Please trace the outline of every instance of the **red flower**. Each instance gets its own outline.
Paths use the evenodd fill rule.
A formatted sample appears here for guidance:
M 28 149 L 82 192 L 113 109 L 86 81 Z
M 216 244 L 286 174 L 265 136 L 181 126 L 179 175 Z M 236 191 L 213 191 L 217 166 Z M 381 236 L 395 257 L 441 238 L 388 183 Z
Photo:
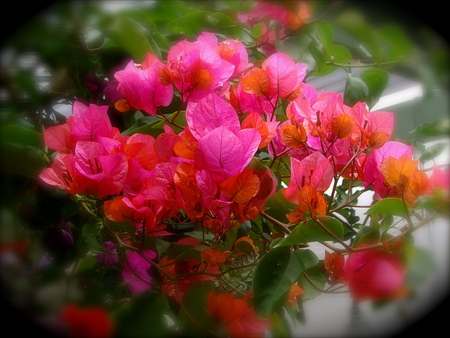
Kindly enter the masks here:
M 112 336 L 114 329 L 114 324 L 107 311 L 100 307 L 91 307 L 81 308 L 74 304 L 69 304 L 62 310 L 61 317 L 63 321 L 68 327 L 68 337 L 85 338 L 106 338 Z

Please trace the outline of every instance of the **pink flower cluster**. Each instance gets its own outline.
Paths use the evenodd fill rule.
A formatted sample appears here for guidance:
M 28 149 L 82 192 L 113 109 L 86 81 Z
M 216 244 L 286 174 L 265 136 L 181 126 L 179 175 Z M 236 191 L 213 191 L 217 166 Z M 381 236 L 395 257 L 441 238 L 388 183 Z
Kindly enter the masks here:
M 156 137 L 145 134 L 122 135 L 108 117 L 108 106 L 87 105 L 74 101 L 72 116 L 63 124 L 47 128 L 44 133 L 45 144 L 55 152 L 52 165 L 41 173 L 40 178 L 50 185 L 60 187 L 73 195 L 84 194 L 103 201 L 105 217 L 118 222 L 127 220 L 139 230 L 153 236 L 170 236 L 167 226 L 169 218 L 185 218 L 209 228 L 218 238 L 232 227 L 258 217 L 268 198 L 276 192 L 277 182 L 272 171 L 254 159 L 262 148 L 271 156 L 269 167 L 288 156 L 290 163 L 290 181 L 283 191 L 286 199 L 299 206 L 287 217 L 296 224 L 307 216 L 325 215 L 327 211 L 324 194 L 333 181 L 341 177 L 361 181 L 364 186 L 373 189 L 377 199 L 392 196 L 400 197 L 412 203 L 420 196 L 439 186 L 443 173 L 436 169 L 430 179 L 413 165 L 411 147 L 395 141 L 389 141 L 392 133 L 394 116 L 389 112 L 369 112 L 364 102 L 350 107 L 345 105 L 341 93 L 319 92 L 304 82 L 308 65 L 296 62 L 286 54 L 275 52 L 258 66 L 250 63 L 246 49 L 241 41 L 231 40 L 218 41 L 215 35 L 204 32 L 193 42 L 183 40 L 172 46 L 164 63 L 149 53 L 141 65 L 130 61 L 124 69 L 115 73 L 119 91 L 124 97 L 128 106 L 165 120 L 164 131 Z M 124 271 L 124 278 L 132 284 L 135 291 L 145 289 L 151 281 L 146 271 L 149 266 L 149 261 L 130 253 L 128 263 L 133 269 Z M 178 112 L 185 111 L 186 125 L 177 134 L 159 108 L 172 104 L 174 95 L 179 95 L 182 105 Z M 149 260 L 154 258 L 155 252 L 147 252 Z M 140 278 L 141 284 L 132 281 Z

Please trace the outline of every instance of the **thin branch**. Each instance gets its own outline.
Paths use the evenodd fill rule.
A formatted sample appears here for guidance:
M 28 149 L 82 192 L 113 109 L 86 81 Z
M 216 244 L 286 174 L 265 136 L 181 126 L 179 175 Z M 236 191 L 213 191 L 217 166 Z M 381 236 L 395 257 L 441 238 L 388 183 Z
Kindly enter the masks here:
M 291 231 L 288 227 L 288 225 L 280 221 L 269 215 L 264 212 L 260 212 L 260 215 L 266 219 L 270 221 L 274 224 L 280 227 L 284 232 L 288 234 L 292 232 Z

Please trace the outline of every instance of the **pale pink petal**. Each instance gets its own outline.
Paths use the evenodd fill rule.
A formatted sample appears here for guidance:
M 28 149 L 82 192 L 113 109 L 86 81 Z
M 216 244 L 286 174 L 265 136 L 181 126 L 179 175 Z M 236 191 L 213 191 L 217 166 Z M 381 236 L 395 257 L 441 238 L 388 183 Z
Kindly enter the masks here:
M 219 126 L 226 126 L 231 131 L 235 133 L 240 130 L 240 124 L 238 116 L 233 107 L 226 101 L 213 92 L 197 102 L 189 102 L 186 109 L 186 119 L 191 132 L 198 139 Z
M 73 115 L 72 126 L 72 136 L 78 141 L 96 141 L 100 137 L 111 137 L 114 133 L 108 114 L 107 115 L 108 106 L 99 106 L 92 104 L 83 112 L 77 109 L 78 113 Z M 74 105 L 74 112 L 75 110 L 75 103 Z
M 243 168 L 252 159 L 247 156 L 249 156 L 251 146 L 242 144 L 242 140 L 247 139 L 254 145 L 255 143 L 254 139 L 256 138 L 253 132 L 249 133 L 244 131 L 239 137 L 227 128 L 222 126 L 215 129 L 207 134 L 199 140 L 195 156 L 195 164 L 201 169 L 209 170 L 214 180 L 218 181 L 222 181 L 240 172 Z M 259 135 L 256 130 L 254 132 Z M 251 129 L 246 130 L 251 131 Z
M 386 133 L 387 137 L 389 138 L 393 132 L 394 124 L 394 114 L 390 112 L 380 111 L 376 111 L 374 112 L 370 112 L 368 116 L 368 129 L 370 133 L 377 132 L 382 132 Z
M 250 162 L 253 157 L 258 149 L 259 145 L 261 141 L 261 136 L 259 132 L 255 129 L 242 129 L 237 133 L 237 137 L 238 137 L 241 143 L 243 152 L 242 155 L 242 159 L 239 171 L 243 170 Z
M 66 123 L 61 125 L 50 127 L 45 130 L 43 134 L 45 144 L 50 148 L 54 150 L 66 153 L 73 151 L 73 146 L 70 141 L 71 128 Z
M 283 98 L 287 97 L 290 94 L 298 87 L 305 74 L 299 77 L 297 65 L 290 57 L 283 53 L 279 52 L 274 54 L 273 54 L 263 62 L 262 67 L 268 73 L 270 80 L 270 90 L 271 94 Z

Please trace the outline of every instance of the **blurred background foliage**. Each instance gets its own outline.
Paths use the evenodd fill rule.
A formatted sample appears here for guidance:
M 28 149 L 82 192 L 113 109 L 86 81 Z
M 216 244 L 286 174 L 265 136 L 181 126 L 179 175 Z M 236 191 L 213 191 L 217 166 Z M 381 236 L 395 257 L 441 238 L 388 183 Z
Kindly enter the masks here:
M 72 102 L 76 100 L 99 105 L 110 105 L 109 114 L 115 126 L 122 130 L 133 125 L 146 125 L 145 116 L 127 117 L 117 111 L 108 99 L 105 89 L 114 72 L 124 66 L 128 60 L 142 61 L 147 51 L 164 60 L 171 46 L 181 39 L 193 39 L 203 31 L 210 31 L 223 38 L 234 38 L 244 42 L 252 59 L 255 63 L 267 56 L 258 39 L 262 33 L 261 22 L 251 27 L 238 20 L 238 13 L 248 13 L 256 2 L 235 0 L 206 1 L 158 0 L 152 1 L 59 1 L 42 8 L 30 7 L 37 13 L 27 18 L 22 14 L 22 23 L 6 36 L 1 47 L 0 108 L 0 173 L 1 185 L 0 236 L 2 248 L 25 237 L 40 248 L 26 263 L 35 269 L 41 262 L 42 253 L 50 251 L 57 257 L 58 264 L 40 274 L 33 274 L 25 284 L 23 271 L 2 269 L 2 292 L 6 295 L 17 295 L 14 301 L 37 313 L 44 304 L 35 293 L 38 285 L 45 286 L 57 280 L 74 257 L 89 249 L 89 243 L 77 240 L 84 235 L 75 225 L 81 216 L 69 199 L 56 192 L 44 189 L 35 178 L 49 163 L 42 140 L 42 131 L 49 126 L 65 122 Z M 398 6 L 390 2 L 368 1 L 309 1 L 310 15 L 305 24 L 295 28 L 287 27 L 282 31 L 272 19 L 265 22 L 277 30 L 273 48 L 291 56 L 295 61 L 308 64 L 308 78 L 327 76 L 338 70 L 345 70 L 347 74 L 344 94 L 345 102 L 350 105 L 364 100 L 370 107 L 376 103 L 388 85 L 390 74 L 395 73 L 423 83 L 425 96 L 434 96 L 437 88 L 440 92 L 448 93 L 448 46 L 444 38 L 424 16 L 427 11 L 414 15 L 413 9 Z M 415 135 L 427 138 L 448 136 L 450 128 L 448 119 L 431 120 L 417 129 Z M 96 291 L 108 289 L 108 280 L 117 277 L 113 275 L 102 275 L 90 280 L 96 284 L 84 288 L 84 298 L 90 302 L 101 301 Z M 271 2 L 296 10 L 299 1 L 287 0 Z M 164 109 L 167 114 L 174 112 L 170 106 Z M 443 149 L 435 149 L 431 158 Z M 70 224 L 60 224 L 63 218 Z

